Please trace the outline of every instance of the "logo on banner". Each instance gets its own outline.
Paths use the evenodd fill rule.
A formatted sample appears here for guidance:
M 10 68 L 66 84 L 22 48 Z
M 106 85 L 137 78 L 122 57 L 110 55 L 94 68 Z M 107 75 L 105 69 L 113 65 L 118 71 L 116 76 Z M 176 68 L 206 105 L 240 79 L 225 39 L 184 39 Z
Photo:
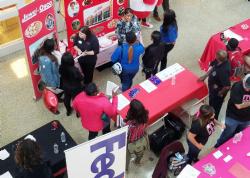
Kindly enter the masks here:
M 126 141 L 126 132 L 122 133 L 121 134 L 98 143 L 91 146 L 90 145 L 91 153 L 92 153 L 97 151 L 101 149 L 105 149 L 106 150 L 105 153 L 104 153 L 100 155 L 95 159 L 91 165 L 91 169 L 92 173 L 96 173 L 95 178 L 101 178 L 102 176 L 106 176 L 114 178 L 123 178 L 124 176 L 124 172 L 121 173 L 117 176 L 115 176 L 115 170 L 114 170 L 110 168 L 113 164 L 115 159 L 115 155 L 112 153 L 114 150 L 114 145 L 117 144 L 118 144 L 118 149 L 121 149 L 125 147 Z

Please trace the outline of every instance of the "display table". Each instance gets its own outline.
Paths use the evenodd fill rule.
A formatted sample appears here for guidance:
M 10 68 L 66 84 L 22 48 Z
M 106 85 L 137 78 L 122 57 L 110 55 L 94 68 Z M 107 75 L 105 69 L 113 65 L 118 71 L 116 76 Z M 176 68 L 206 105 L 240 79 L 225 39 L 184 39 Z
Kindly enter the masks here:
M 248 19 L 236 25 L 231 27 L 227 30 L 225 31 L 226 37 L 238 37 L 239 39 L 243 39 L 240 41 L 239 42 L 239 46 L 242 50 L 243 53 L 246 54 L 250 52 L 250 19 Z M 226 50 L 225 44 L 221 41 L 220 36 L 221 32 L 219 32 L 211 37 L 208 42 L 202 55 L 200 59 L 199 60 L 199 64 L 201 69 L 207 71 L 209 66 L 209 63 L 215 59 L 215 55 L 217 50 L 222 49 Z M 248 28 L 248 29 L 241 28 L 245 26 L 243 24 L 247 24 Z M 227 33 L 229 32 L 234 32 L 232 33 Z
M 16 165 L 14 159 L 14 152 L 16 148 L 17 143 L 27 136 L 28 135 L 32 135 L 36 140 L 39 144 L 43 153 L 44 159 L 50 163 L 52 170 L 53 174 L 56 175 L 60 172 L 65 172 L 66 170 L 66 165 L 64 151 L 65 150 L 77 145 L 76 143 L 61 124 L 58 120 L 58 128 L 55 130 L 51 129 L 53 128 L 51 122 L 35 130 L 5 146 L 1 148 L 0 147 L 0 151 L 5 149 L 10 155 L 7 159 L 3 160 L 0 160 L 0 175 L 4 174 L 5 172 L 9 171 L 12 176 L 12 177 L 16 177 L 15 173 Z M 61 142 L 61 140 L 60 136 L 62 131 L 65 133 L 66 137 L 66 144 Z M 58 144 L 59 148 L 59 153 L 57 154 L 54 153 L 54 149 L 53 147 L 54 143 Z
M 154 122 L 166 113 L 176 108 L 186 102 L 190 100 L 195 98 L 200 99 L 204 98 L 208 93 L 207 87 L 205 83 L 197 81 L 198 77 L 187 69 L 177 63 L 156 74 L 159 79 L 161 79 L 161 83 L 155 86 L 149 79 L 143 82 L 134 86 L 122 94 L 118 96 L 118 112 L 121 117 L 124 118 L 126 117 L 129 107 L 129 103 L 133 98 L 130 97 L 129 94 L 133 89 L 138 89 L 139 91 L 134 98 L 139 100 L 143 103 L 145 107 L 149 112 L 149 119 L 148 124 L 152 124 Z M 175 80 L 173 84 L 172 78 L 173 74 L 175 76 Z M 152 90 L 154 91 L 148 92 L 145 89 L 145 85 L 148 91 Z M 124 97 L 128 102 L 124 101 Z M 123 106 L 121 106 L 121 99 L 122 103 Z
M 250 126 L 243 131 L 243 135 L 240 142 L 234 143 L 233 141 L 234 139 L 232 138 L 215 150 L 195 164 L 192 166 L 197 169 L 201 172 L 199 176 L 197 177 L 202 178 L 209 178 L 213 177 L 218 178 L 246 178 L 250 177 L 250 155 L 247 156 L 247 153 L 250 153 L 250 148 L 249 144 L 250 136 Z M 205 165 L 209 164 L 209 163 L 213 166 L 215 170 L 215 174 L 211 176 L 207 173 L 204 170 Z M 218 159 L 215 158 L 216 155 Z M 230 161 L 230 156 L 232 157 Z

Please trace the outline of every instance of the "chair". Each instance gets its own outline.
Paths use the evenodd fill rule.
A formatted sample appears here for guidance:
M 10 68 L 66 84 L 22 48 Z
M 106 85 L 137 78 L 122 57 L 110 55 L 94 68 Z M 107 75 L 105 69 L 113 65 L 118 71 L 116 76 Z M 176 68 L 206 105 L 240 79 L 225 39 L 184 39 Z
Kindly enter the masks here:
M 185 151 L 185 150 L 182 143 L 179 141 L 175 141 L 170 144 L 164 147 L 163 150 L 162 150 L 157 164 L 152 175 L 152 178 L 166 178 L 168 174 L 168 166 L 167 160 L 168 162 L 168 157 L 172 154 L 177 152 L 184 153 Z

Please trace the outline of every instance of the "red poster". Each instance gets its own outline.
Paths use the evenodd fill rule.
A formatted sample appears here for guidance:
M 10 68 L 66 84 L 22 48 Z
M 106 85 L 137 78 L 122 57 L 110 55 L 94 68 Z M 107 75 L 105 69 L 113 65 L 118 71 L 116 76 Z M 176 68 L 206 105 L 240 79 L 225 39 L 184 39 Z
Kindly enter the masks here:
M 69 46 L 71 48 L 73 44 L 71 39 L 79 29 L 80 27 L 85 25 L 89 26 L 94 33 L 99 37 L 104 35 L 115 30 L 116 24 L 120 17 L 120 13 L 126 8 L 128 7 L 128 0 L 64 0 L 65 12 L 65 19 L 67 26 L 67 30 Z
M 39 83 L 41 79 L 40 75 L 38 73 L 38 61 L 33 57 L 35 52 L 41 45 L 46 38 L 57 38 L 56 23 L 54 9 L 54 5 L 53 0 L 37 0 L 19 9 L 19 15 L 25 47 L 30 70 L 30 73 L 34 90 L 34 98 L 39 99 L 43 93 L 39 89 Z

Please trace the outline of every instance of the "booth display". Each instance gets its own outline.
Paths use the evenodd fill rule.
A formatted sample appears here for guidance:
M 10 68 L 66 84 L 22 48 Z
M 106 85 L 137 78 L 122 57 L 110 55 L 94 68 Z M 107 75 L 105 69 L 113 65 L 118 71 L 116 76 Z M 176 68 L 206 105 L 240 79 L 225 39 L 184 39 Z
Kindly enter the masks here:
M 244 130 L 243 130 L 241 134 L 236 135 L 225 143 L 193 165 L 193 167 L 197 169 L 200 173 L 198 177 L 201 178 L 219 177 L 232 178 L 245 178 L 249 177 L 250 173 L 250 151 L 249 147 L 250 131 L 250 127 L 249 127 Z
M 149 119 L 148 124 L 152 124 L 165 114 L 180 106 L 186 102 L 196 98 L 201 99 L 207 96 L 208 92 L 207 85 L 203 82 L 198 82 L 198 77 L 191 72 L 177 63 L 156 74 L 157 79 L 152 79 L 153 83 L 150 78 L 134 86 L 130 89 L 119 95 L 118 96 L 118 112 L 122 118 L 126 118 L 126 116 L 129 106 L 130 101 L 134 98 L 140 100 L 143 104 L 149 111 Z M 137 92 L 133 92 L 133 94 L 130 92 L 135 90 L 136 88 Z M 121 123 L 120 119 L 117 123 Z M 158 82 L 159 79 L 162 82 Z
M 25 138 L 35 139 L 41 147 L 42 152 L 44 157 L 44 160 L 50 163 L 54 177 L 58 176 L 59 174 L 63 174 L 66 170 L 66 166 L 65 159 L 64 150 L 68 149 L 74 146 L 76 146 L 76 143 L 61 124 L 59 121 L 53 121 L 49 123 L 48 123 L 37 129 L 18 139 L 1 148 L 0 149 L 1 151 L 5 150 L 9 155 L 6 159 L 2 160 L 0 160 L 0 175 L 3 175 L 4 173 L 8 173 L 14 178 L 18 176 L 15 173 L 16 166 L 14 158 L 14 154 L 16 147 L 18 143 L 19 142 Z M 64 133 L 65 134 L 65 142 L 62 142 L 63 140 L 60 139 L 62 133 Z M 55 143 L 58 147 L 58 152 L 55 153 L 54 147 Z
M 236 25 L 231 27 L 223 32 L 226 38 L 234 38 L 238 39 L 239 43 L 239 46 L 244 54 L 246 54 L 250 52 L 250 19 L 248 19 Z M 222 32 L 219 32 L 211 37 L 208 42 L 206 46 L 200 59 L 199 60 L 199 64 L 201 69 L 207 71 L 209 67 L 210 62 L 214 60 L 215 58 L 216 51 L 220 49 L 226 49 L 226 47 L 224 43 L 221 39 L 221 34 Z
M 40 48 L 43 42 L 47 38 L 54 38 L 57 42 L 57 35 L 56 22 L 54 10 L 54 4 L 52 0 L 39 0 L 31 3 L 19 9 L 19 15 L 20 21 L 26 52 L 28 62 L 34 91 L 34 99 L 38 99 L 42 96 L 42 92 L 39 88 L 41 78 L 38 72 L 38 65 L 37 60 L 34 56 L 37 49 Z

